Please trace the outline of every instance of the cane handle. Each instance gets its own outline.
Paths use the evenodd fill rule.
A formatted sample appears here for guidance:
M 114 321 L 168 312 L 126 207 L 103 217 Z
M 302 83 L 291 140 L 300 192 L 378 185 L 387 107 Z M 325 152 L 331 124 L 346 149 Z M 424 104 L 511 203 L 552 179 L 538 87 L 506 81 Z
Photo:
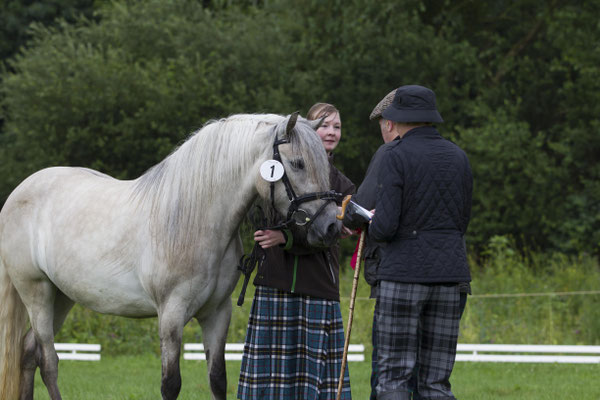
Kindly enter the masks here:
M 346 207 L 350 201 L 352 196 L 350 195 L 346 195 L 348 196 L 345 196 L 342 202 L 341 209 L 341 214 L 335 216 L 339 220 L 343 220 L 345 214 L 346 208 Z

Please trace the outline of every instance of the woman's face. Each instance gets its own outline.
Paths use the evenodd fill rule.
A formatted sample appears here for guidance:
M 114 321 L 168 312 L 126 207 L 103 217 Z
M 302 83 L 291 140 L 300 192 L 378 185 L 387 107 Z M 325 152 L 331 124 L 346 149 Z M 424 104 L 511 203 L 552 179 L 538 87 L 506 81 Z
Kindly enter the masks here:
M 326 117 L 322 125 L 316 130 L 320 137 L 327 152 L 329 153 L 333 151 L 339 143 L 341 136 L 341 122 L 340 118 L 339 113 L 336 112 Z

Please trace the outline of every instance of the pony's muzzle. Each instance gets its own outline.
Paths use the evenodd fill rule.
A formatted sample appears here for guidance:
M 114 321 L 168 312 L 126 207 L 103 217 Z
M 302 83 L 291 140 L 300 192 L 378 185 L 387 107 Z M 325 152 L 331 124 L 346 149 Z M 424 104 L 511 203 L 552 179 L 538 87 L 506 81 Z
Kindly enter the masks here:
M 341 224 L 337 221 L 333 221 L 328 226 L 323 239 L 325 245 L 328 247 L 334 244 L 339 236 L 341 231 Z
M 335 216 L 336 212 L 336 207 L 331 203 L 331 207 L 327 207 L 325 211 L 320 214 L 310 225 L 307 236 L 308 243 L 313 246 L 320 247 L 329 247 L 334 244 L 339 237 L 342 227 L 341 221 L 338 221 Z

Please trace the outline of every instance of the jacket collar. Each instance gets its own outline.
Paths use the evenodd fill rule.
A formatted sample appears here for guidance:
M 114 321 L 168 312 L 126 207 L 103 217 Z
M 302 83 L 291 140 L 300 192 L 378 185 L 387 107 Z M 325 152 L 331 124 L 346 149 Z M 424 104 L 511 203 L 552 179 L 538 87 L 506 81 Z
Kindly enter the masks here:
M 424 136 L 440 136 L 439 132 L 437 130 L 434 126 L 420 126 L 412 129 L 407 132 L 403 137 L 403 139 L 405 139 L 411 136 L 417 136 L 415 135 Z

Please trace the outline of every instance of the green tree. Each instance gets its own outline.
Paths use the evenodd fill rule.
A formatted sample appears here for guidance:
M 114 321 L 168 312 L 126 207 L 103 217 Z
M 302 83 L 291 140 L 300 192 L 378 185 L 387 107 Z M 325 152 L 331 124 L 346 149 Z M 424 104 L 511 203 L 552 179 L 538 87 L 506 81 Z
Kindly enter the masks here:
M 44 0 L 40 1 L 32 0 L 2 0 L 0 3 L 0 60 L 5 60 L 17 53 L 18 49 L 25 45 L 31 37 L 28 28 L 30 24 L 34 22 L 41 23 L 45 25 L 52 25 L 57 18 L 61 18 L 67 21 L 74 21 L 78 15 L 84 15 L 88 18 L 93 18 L 94 0 Z
M 7 116 L 2 158 L 5 175 L 12 178 L 8 183 L 9 188 L 34 170 L 51 165 L 78 165 L 91 167 L 121 178 L 135 177 L 167 155 L 174 146 L 209 119 L 245 110 L 269 109 L 264 100 L 285 102 L 285 96 L 275 88 L 264 85 L 270 78 L 268 72 L 256 67 L 248 68 L 248 60 L 254 59 L 274 63 L 286 59 L 276 51 L 259 53 L 260 40 L 265 40 L 258 23 L 244 25 L 252 39 L 243 44 L 237 43 L 226 28 L 237 23 L 234 19 L 218 21 L 207 11 L 194 2 L 149 2 L 132 6 L 117 4 L 102 11 L 105 20 L 99 23 L 80 18 L 76 24 L 61 23 L 56 28 L 33 24 L 31 45 L 10 64 L 16 72 L 5 74 L 2 90 Z
M 462 37 L 479 50 L 480 61 L 487 73 L 472 102 L 463 111 L 464 121 L 458 131 L 468 131 L 466 135 L 459 135 L 459 140 L 472 156 L 476 177 L 474 217 L 471 233 L 482 240 L 496 234 L 511 234 L 523 243 L 542 247 L 573 251 L 600 251 L 599 163 L 596 156 L 600 149 L 598 130 L 600 111 L 598 69 L 600 54 L 598 46 L 588 46 L 600 37 L 600 28 L 596 22 L 600 9 L 600 2 L 551 1 L 487 2 L 464 1 L 429 18 L 438 30 Z

